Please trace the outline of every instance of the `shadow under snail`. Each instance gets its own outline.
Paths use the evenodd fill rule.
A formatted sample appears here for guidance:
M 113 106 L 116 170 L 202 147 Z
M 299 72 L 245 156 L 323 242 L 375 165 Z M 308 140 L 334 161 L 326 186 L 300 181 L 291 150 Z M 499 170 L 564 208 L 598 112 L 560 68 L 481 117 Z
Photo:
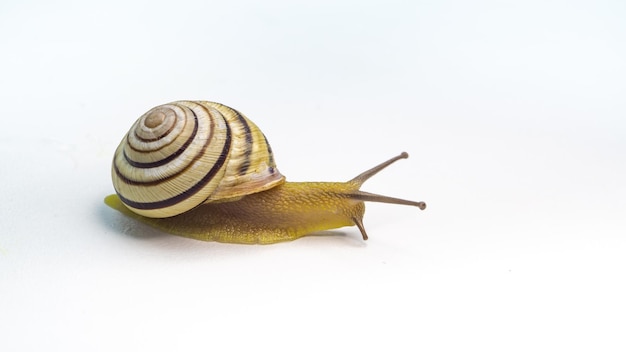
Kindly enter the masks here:
M 368 238 L 362 222 L 365 209 L 364 201 L 410 205 L 425 209 L 425 203 L 406 200 L 368 193 L 359 189 L 365 181 L 394 162 L 409 157 L 405 152 L 345 182 L 285 182 L 285 177 L 277 170 L 271 148 L 266 138 L 256 125 L 237 110 L 215 102 L 199 101 L 178 101 L 153 108 L 140 117 L 133 125 L 116 150 L 112 166 L 112 179 L 116 194 L 104 198 L 107 205 L 129 216 L 163 231 L 200 240 L 250 244 L 255 243 L 265 244 L 292 240 L 314 232 L 355 225 L 359 228 L 364 240 Z

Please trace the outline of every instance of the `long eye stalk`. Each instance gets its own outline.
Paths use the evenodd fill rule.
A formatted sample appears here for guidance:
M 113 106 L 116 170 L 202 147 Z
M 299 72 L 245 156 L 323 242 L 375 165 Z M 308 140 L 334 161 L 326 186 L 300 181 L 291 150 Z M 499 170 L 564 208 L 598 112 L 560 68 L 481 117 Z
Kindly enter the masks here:
M 358 189 L 349 195 L 351 198 L 356 200 L 404 205 L 415 206 L 423 210 L 426 208 L 426 203 L 421 201 L 414 201 L 374 194 L 362 191 Z M 376 174 L 390 165 L 399 160 L 408 158 L 408 153 L 402 152 L 401 154 L 390 159 L 360 174 L 347 183 L 352 183 L 360 187 L 363 183 Z M 362 217 L 353 217 L 352 220 L 359 229 L 364 240 L 368 239 L 362 220 Z
M 419 207 L 422 211 L 426 208 L 426 204 L 423 202 L 418 202 L 374 194 L 359 190 L 352 194 L 353 199 L 364 201 L 378 202 L 394 204 L 407 205 Z M 350 183 L 354 183 L 360 186 L 366 181 L 373 176 L 390 165 L 399 160 L 408 158 L 408 153 L 402 152 L 401 154 L 390 159 L 360 174 L 348 182 Z

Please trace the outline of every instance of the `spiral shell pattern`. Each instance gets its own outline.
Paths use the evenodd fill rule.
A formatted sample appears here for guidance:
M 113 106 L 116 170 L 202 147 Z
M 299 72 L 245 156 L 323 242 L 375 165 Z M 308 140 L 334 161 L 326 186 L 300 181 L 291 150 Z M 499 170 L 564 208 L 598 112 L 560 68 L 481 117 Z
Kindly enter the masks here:
M 156 107 L 142 115 L 133 125 L 116 150 L 112 167 L 113 185 L 122 202 L 133 211 L 144 216 L 157 218 L 175 216 L 206 202 L 234 200 L 246 195 L 266 190 L 284 182 L 284 176 L 277 170 L 269 143 L 258 127 L 239 112 L 222 104 L 204 101 L 178 101 Z

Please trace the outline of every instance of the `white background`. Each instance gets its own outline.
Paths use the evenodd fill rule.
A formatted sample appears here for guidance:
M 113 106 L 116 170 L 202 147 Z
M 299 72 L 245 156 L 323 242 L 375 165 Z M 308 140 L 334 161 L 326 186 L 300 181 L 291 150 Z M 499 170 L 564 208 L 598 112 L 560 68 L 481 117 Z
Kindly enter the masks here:
M 325 351 L 330 350 L 429 351 L 624 351 L 626 347 L 626 6 L 623 1 L 268 1 L 142 2 L 120 1 L 4 1 L 0 5 L 0 93 L 2 131 L 0 141 L 0 349 L 8 351 L 228 350 Z M 278 245 L 255 246 L 206 243 L 167 235 L 141 225 L 104 206 L 103 197 L 113 192 L 109 172 L 113 151 L 133 121 L 152 106 L 179 99 L 213 99 L 239 109 L 259 125 L 270 140 L 281 172 L 294 181 L 342 181 L 404 150 L 412 154 L 365 184 L 363 190 L 428 202 L 428 210 L 370 203 L 364 220 L 371 240 L 363 242 L 355 226 Z

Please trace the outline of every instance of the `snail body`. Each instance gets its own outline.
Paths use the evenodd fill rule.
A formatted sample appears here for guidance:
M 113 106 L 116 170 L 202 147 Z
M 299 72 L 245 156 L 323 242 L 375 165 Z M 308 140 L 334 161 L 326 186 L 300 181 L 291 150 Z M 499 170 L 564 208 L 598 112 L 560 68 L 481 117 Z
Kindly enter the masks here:
M 120 144 L 115 154 L 112 169 L 113 183 L 117 194 L 106 197 L 105 203 L 116 210 L 166 232 L 201 240 L 235 243 L 271 243 L 292 240 L 314 232 L 356 224 L 365 240 L 367 236 L 362 222 L 365 209 L 364 201 L 370 201 L 409 205 L 425 208 L 425 203 L 392 198 L 360 191 L 362 183 L 392 163 L 409 155 L 403 153 L 369 170 L 346 182 L 285 182 L 285 178 L 276 168 L 271 147 L 257 126 L 236 110 L 217 103 L 198 101 L 180 101 L 153 108 L 137 121 Z

